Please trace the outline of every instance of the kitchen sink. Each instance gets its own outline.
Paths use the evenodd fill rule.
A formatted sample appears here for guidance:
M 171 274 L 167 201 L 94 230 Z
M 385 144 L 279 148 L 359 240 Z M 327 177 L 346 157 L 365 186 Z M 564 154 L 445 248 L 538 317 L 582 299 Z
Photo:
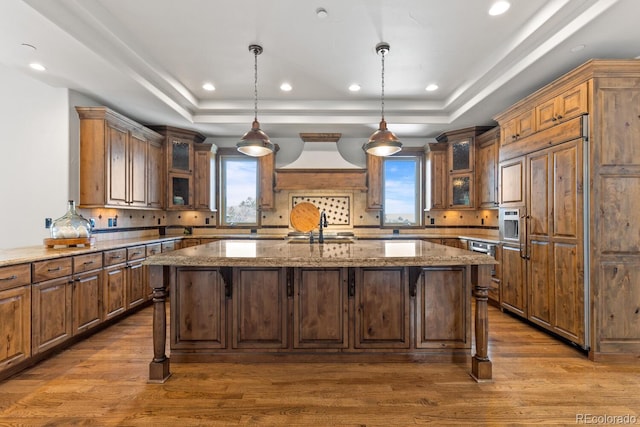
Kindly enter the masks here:
M 355 238 L 350 237 L 338 236 L 334 236 L 330 237 L 325 237 L 323 243 L 353 243 Z M 309 244 L 309 236 L 303 237 L 288 237 L 286 238 L 289 244 L 290 243 Z M 314 235 L 314 239 L 313 243 L 315 244 L 319 243 L 318 237 Z

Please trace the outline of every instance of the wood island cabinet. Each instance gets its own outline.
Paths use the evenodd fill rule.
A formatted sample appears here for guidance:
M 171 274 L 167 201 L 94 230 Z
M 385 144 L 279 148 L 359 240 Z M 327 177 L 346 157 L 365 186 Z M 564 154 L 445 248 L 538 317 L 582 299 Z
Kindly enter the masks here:
M 293 348 L 347 348 L 349 344 L 348 323 L 348 288 L 347 283 L 348 277 L 347 268 L 295 268 L 293 296 Z
M 31 264 L 22 264 L 0 268 L 0 372 L 5 371 L 28 359 L 31 355 Z
M 76 107 L 80 120 L 80 207 L 87 208 L 108 207 L 117 208 L 160 209 L 157 198 L 162 192 L 162 180 L 158 179 L 158 148 L 162 138 L 159 134 L 105 107 Z

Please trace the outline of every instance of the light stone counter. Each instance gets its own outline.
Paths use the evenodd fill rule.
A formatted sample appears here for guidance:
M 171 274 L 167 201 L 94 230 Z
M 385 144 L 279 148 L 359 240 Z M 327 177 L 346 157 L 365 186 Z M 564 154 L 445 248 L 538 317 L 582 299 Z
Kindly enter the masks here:
M 365 239 L 346 243 L 335 243 L 311 244 L 305 241 L 269 240 L 222 240 L 153 256 L 146 259 L 144 263 L 148 265 L 216 267 L 222 266 L 293 267 L 343 267 L 432 266 L 497 264 L 495 260 L 487 255 L 418 240 L 404 240 L 398 241 Z

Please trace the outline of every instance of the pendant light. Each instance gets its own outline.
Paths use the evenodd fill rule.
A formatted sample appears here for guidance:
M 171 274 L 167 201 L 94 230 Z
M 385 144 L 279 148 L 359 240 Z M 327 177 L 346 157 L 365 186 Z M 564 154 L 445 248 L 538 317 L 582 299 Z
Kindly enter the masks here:
M 254 53 L 254 119 L 251 130 L 244 134 L 240 141 L 236 144 L 237 150 L 247 155 L 257 157 L 267 155 L 275 151 L 275 146 L 269 139 L 269 137 L 260 129 L 260 125 L 257 118 L 258 102 L 257 79 L 257 56 L 263 52 L 263 48 L 258 45 L 250 45 L 248 50 Z
M 389 156 L 401 150 L 402 144 L 394 134 L 387 129 L 387 124 L 384 118 L 384 58 L 390 47 L 387 43 L 382 42 L 376 45 L 376 53 L 380 54 L 382 58 L 381 89 L 381 105 L 382 117 L 379 125 L 379 129 L 373 133 L 363 148 L 367 153 L 377 156 Z

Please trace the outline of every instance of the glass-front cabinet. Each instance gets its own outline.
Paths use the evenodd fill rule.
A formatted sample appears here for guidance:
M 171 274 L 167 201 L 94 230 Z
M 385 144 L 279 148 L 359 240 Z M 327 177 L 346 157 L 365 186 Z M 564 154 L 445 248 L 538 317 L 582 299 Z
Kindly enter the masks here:
M 170 161 L 169 168 L 169 172 L 181 172 L 190 173 L 193 169 L 193 153 L 190 142 L 177 138 L 171 138 L 170 144 L 167 146 L 170 151 L 169 156 Z
M 473 173 L 462 173 L 460 174 L 450 174 L 449 179 L 449 193 L 450 197 L 449 204 L 451 208 L 468 208 L 473 207 Z
M 449 148 L 449 157 L 450 173 L 469 172 L 473 171 L 473 157 L 472 142 L 470 138 L 450 143 Z

